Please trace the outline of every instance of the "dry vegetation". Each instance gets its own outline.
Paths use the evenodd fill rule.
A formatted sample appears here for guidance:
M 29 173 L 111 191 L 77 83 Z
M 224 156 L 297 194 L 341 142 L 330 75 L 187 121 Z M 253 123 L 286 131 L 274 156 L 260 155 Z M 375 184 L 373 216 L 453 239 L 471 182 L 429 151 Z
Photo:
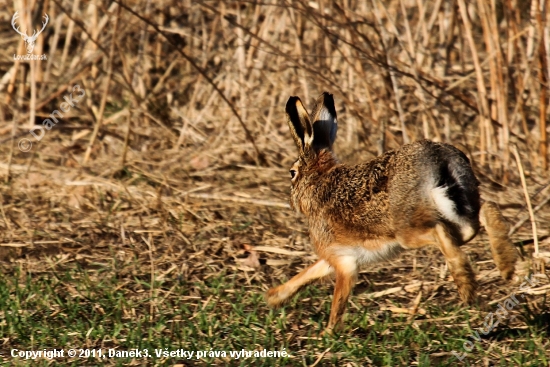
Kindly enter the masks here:
M 537 286 L 526 291 L 526 298 L 499 327 L 480 340 L 464 364 L 548 366 L 550 359 L 547 267 L 550 260 L 550 198 L 547 149 L 550 54 L 550 4 L 544 0 L 461 0 L 223 1 L 188 1 L 17 0 L 0 11 L 3 50 L 0 65 L 0 270 L 0 358 L 7 364 L 27 362 L 10 358 L 11 349 L 72 348 L 147 348 L 236 350 L 287 349 L 292 358 L 238 361 L 216 357 L 195 361 L 159 358 L 146 363 L 277 365 L 457 365 L 452 349 L 462 353 L 463 342 L 518 285 L 503 283 L 494 267 L 483 234 L 467 246 L 481 283 L 479 306 L 458 307 L 458 296 L 440 253 L 429 248 L 363 270 L 348 315 L 349 328 L 338 338 L 316 338 L 330 307 L 331 281 L 305 291 L 284 311 L 269 311 L 261 294 L 313 261 L 305 221 L 288 209 L 289 167 L 296 155 L 282 111 L 289 95 L 299 95 L 308 104 L 325 89 L 335 95 L 340 129 L 335 149 L 343 161 L 356 162 L 423 137 L 453 143 L 470 155 L 481 183 L 483 196 L 499 202 L 512 228 L 513 239 L 537 278 Z M 48 55 L 45 61 L 14 61 L 14 54 L 26 55 L 25 45 L 10 23 L 14 12 L 19 10 L 21 30 L 39 29 L 44 12 L 50 19 L 32 53 Z M 77 83 L 86 94 L 38 142 L 28 132 L 60 107 Z M 532 226 L 515 154 L 518 150 L 536 229 Z M 88 361 L 94 364 L 144 364 L 143 358 Z M 33 142 L 29 152 L 19 150 L 20 138 Z M 82 360 L 62 359 L 80 365 Z M 530 261 L 538 247 L 538 259 Z

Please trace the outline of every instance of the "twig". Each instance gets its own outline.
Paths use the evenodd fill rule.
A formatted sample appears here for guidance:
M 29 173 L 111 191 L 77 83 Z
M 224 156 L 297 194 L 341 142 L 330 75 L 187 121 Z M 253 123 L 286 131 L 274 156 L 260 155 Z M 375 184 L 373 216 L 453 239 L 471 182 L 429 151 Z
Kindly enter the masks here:
M 539 251 L 537 232 L 537 228 L 535 218 L 526 184 L 523 167 L 520 158 L 517 147 L 514 143 L 513 147 L 513 151 L 517 164 L 523 189 L 530 218 L 532 227 L 534 243 L 534 257 L 538 257 Z
M 308 252 L 306 251 L 292 251 L 277 247 L 263 246 L 253 246 L 252 248 L 254 251 L 265 252 L 273 253 L 288 256 L 304 256 L 308 254 Z
M 238 197 L 234 196 L 229 196 L 212 194 L 198 193 L 192 193 L 188 195 L 189 197 L 214 200 L 228 201 L 251 204 L 255 205 L 276 207 L 283 208 L 290 208 L 289 204 L 285 203 L 266 200 L 247 198 Z
M 331 346 L 321 353 L 317 359 L 310 367 L 314 367 L 320 363 L 320 362 L 326 354 L 327 353 L 331 350 Z

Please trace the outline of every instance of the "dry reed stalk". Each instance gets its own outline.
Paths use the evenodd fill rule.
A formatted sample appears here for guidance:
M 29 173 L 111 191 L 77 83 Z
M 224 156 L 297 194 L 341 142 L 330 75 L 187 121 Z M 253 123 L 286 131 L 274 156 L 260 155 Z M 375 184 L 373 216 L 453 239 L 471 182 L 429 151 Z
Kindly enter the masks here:
M 540 137 L 540 157 L 542 161 L 541 165 L 543 170 L 548 170 L 548 145 L 546 120 L 548 99 L 547 95 L 548 83 L 548 79 L 545 74 L 543 67 L 544 63 L 541 55 L 541 68 L 539 72 L 542 86 L 540 96 L 540 117 L 539 121 Z
M 144 55 L 144 51 L 147 47 L 147 43 L 148 25 L 142 28 L 139 40 L 138 52 L 138 56 L 135 61 L 131 79 L 131 84 L 134 91 L 142 101 L 146 96 L 145 85 L 143 81 L 143 75 L 145 71 L 144 63 L 145 63 L 143 56 Z M 151 0 L 146 0 L 144 14 L 145 17 L 149 17 L 151 2 Z M 113 41 L 115 38 L 113 36 Z
M 496 95 L 498 90 L 497 75 L 497 67 L 494 57 L 488 57 L 489 69 L 489 90 L 486 95 L 488 106 L 488 115 L 490 119 L 494 121 L 498 120 L 498 103 Z M 486 3 L 482 0 L 478 0 L 478 9 L 479 17 L 481 21 L 483 30 L 483 38 L 488 55 L 495 55 L 495 48 L 493 44 L 490 29 L 487 12 L 485 8 Z M 485 126 L 486 130 L 485 135 L 486 136 L 488 153 L 491 154 L 493 150 L 494 146 L 497 152 L 502 149 L 502 147 L 500 139 L 496 139 L 488 121 Z M 503 172 L 502 166 L 498 160 L 494 160 L 494 164 L 496 165 L 498 171 Z M 493 143 L 494 139 L 496 142 L 496 147 Z
M 444 44 L 446 33 L 445 35 L 445 30 L 447 27 L 448 29 L 446 20 L 451 12 L 450 10 L 451 4 L 447 2 L 446 2 L 443 7 L 444 7 L 444 11 L 438 12 L 438 22 L 439 38 L 438 43 L 440 44 Z
M 428 39 L 428 28 L 426 22 L 425 23 L 426 12 L 428 8 L 427 6 L 424 6 L 424 1 L 418 0 L 416 2 L 419 12 L 419 20 L 414 37 L 415 43 L 419 44 L 418 40 L 421 33 L 423 40 Z M 415 58 L 421 66 L 422 65 L 421 58 L 423 57 L 423 53 L 425 50 L 425 46 L 416 50 Z
M 120 169 L 124 168 L 126 164 L 126 158 L 129 145 L 129 138 L 131 131 L 132 111 L 133 110 L 129 110 L 127 116 L 127 122 L 126 120 L 127 126 L 126 133 L 124 138 L 124 142 L 123 149 L 121 156 Z
M 75 0 L 72 4 L 71 15 L 66 33 L 64 46 L 60 64 L 59 68 L 62 70 L 65 68 L 65 64 L 68 57 L 69 50 L 73 35 L 75 23 L 73 19 L 75 18 L 80 6 L 80 0 Z
M 433 27 L 437 21 L 440 10 L 444 0 L 436 0 L 436 1 L 433 7 L 433 11 L 428 22 L 422 43 L 422 50 L 427 50 L 429 45 L 430 40 L 429 35 L 431 34 Z M 418 61 L 419 66 L 424 64 L 424 53 L 421 53 L 421 56 Z M 420 3 L 425 0 L 418 0 L 419 4 Z M 421 17 L 422 21 L 425 17 Z
M 38 60 L 29 60 L 30 72 L 30 92 L 29 115 L 28 128 L 31 129 L 35 125 L 37 106 L 36 107 L 37 99 L 37 81 L 41 80 L 41 68 L 38 66 L 40 65 Z M 39 37 L 36 41 L 34 49 L 40 55 L 42 50 L 43 37 Z M 28 23 L 31 26 L 26 29 L 34 29 L 32 22 L 32 16 L 28 16 Z M 30 12 L 30 8 L 28 11 Z
M 508 183 L 508 172 L 510 155 L 509 154 L 509 141 L 510 135 L 509 128 L 508 103 L 507 99 L 508 91 L 508 83 L 506 78 L 508 67 L 505 62 L 500 42 L 500 35 L 495 0 L 492 0 L 490 9 L 491 13 L 487 18 L 487 23 L 489 27 L 489 37 L 491 41 L 493 52 L 496 53 L 495 63 L 496 81 L 496 89 L 495 93 L 497 101 L 497 110 L 498 120 L 502 127 L 500 128 L 502 137 L 500 140 L 501 145 L 500 150 L 503 154 L 503 179 L 504 183 Z
M 135 116 L 142 121 L 143 124 L 148 125 L 150 114 L 143 113 L 142 108 L 146 103 L 146 92 L 145 83 L 143 79 L 146 68 L 147 67 L 143 65 L 148 62 L 143 58 L 144 51 L 147 47 L 148 26 L 146 25 L 141 31 L 138 48 L 138 57 L 133 63 L 133 68 L 130 79 L 132 88 L 132 108 L 137 112 Z M 146 0 L 144 15 L 145 17 L 149 18 L 151 2 L 150 0 Z M 164 127 L 166 126 L 161 123 L 160 125 Z M 139 109 L 135 106 L 140 106 Z M 154 118 L 153 121 L 157 122 Z
M 45 3 L 46 7 L 42 6 L 38 6 L 42 13 L 35 13 L 36 18 L 37 22 L 37 26 L 40 26 L 42 21 L 44 20 L 43 16 L 47 13 L 52 15 L 51 10 L 47 8 L 48 3 Z M 35 44 L 34 52 L 39 55 L 43 53 L 44 47 L 45 37 L 37 37 Z M 37 67 L 42 65 L 42 63 L 38 63 L 38 60 L 32 60 L 36 62 L 35 69 L 36 67 L 35 74 L 36 82 L 42 84 L 44 80 L 43 79 L 43 71 L 42 67 Z M 34 31 L 35 28 L 34 21 L 31 26 Z M 48 21 L 48 25 L 52 26 L 51 25 L 50 21 Z M 32 9 L 37 9 L 33 7 Z
M 441 32 L 441 42 L 445 45 L 444 50 L 444 57 L 445 63 L 444 67 L 439 68 L 441 71 L 441 77 L 445 77 L 445 76 L 449 71 L 450 65 L 452 62 L 452 49 L 453 41 L 455 38 L 455 29 L 456 25 L 458 19 L 457 8 L 456 4 L 445 3 L 445 14 L 441 13 L 440 20 L 440 24 L 443 25 Z
M 260 63 L 265 59 L 265 55 L 259 55 L 261 54 L 257 48 L 258 43 L 258 39 L 251 39 L 249 48 L 246 54 L 246 67 L 248 68 L 249 76 L 252 77 L 258 77 L 260 73 L 258 72 L 261 70 L 255 70 L 254 65 L 259 62 Z M 265 25 L 268 23 L 265 21 L 260 25 L 258 25 L 261 12 L 261 5 L 256 5 L 254 9 L 254 13 L 252 23 L 255 31 L 259 34 L 263 34 L 266 29 Z M 212 48 L 213 44 L 212 39 L 208 44 L 208 53 Z M 215 30 L 216 26 L 219 22 L 215 22 L 213 26 L 213 31 Z M 207 61 L 208 54 L 204 54 Z M 214 19 L 219 20 L 219 16 Z M 213 32 L 211 36 L 216 36 Z M 270 16 L 269 12 L 266 17 Z
M 530 12 L 531 20 L 529 28 L 529 33 L 528 42 L 526 48 L 526 54 L 528 59 L 531 59 L 533 57 L 535 48 L 536 28 L 535 26 L 536 22 L 536 15 L 538 12 L 538 7 L 539 5 L 538 0 L 531 0 Z
M 381 35 L 380 40 L 382 44 L 385 51 L 386 60 L 385 60 L 390 69 L 389 72 L 391 82 L 391 86 L 393 90 L 396 106 L 398 112 L 398 116 L 401 126 L 401 130 L 403 139 L 403 143 L 406 144 L 410 142 L 408 134 L 405 123 L 404 112 L 401 103 L 401 95 L 394 69 L 394 64 L 392 59 L 388 53 L 388 44 L 387 40 L 388 36 L 387 31 L 382 21 L 379 6 L 384 6 L 377 0 L 372 0 L 372 6 L 373 12 L 376 18 Z
M 549 69 L 547 64 L 549 60 L 547 57 L 547 50 L 550 46 L 545 43 L 545 29 L 549 29 L 545 26 L 547 13 L 546 8 L 550 9 L 546 1 L 542 0 L 538 9 L 536 19 L 537 19 L 539 35 L 538 59 L 539 63 L 539 81 L 541 86 L 540 97 L 539 125 L 540 137 L 539 141 L 540 141 L 539 153 L 541 161 L 541 166 L 544 171 L 548 170 L 548 157 L 547 122 L 547 107 L 549 103 L 547 93 L 549 87 L 549 75 L 546 73 Z
M 519 113 L 522 120 L 522 127 L 526 136 L 526 140 L 529 141 L 530 139 L 530 134 L 529 129 L 527 125 L 527 119 L 525 116 L 525 111 L 523 107 L 524 104 L 523 99 L 523 95 L 528 89 L 527 87 L 530 82 L 531 78 L 531 71 L 533 64 L 528 58 L 525 62 L 525 71 L 522 78 L 520 74 L 518 77 L 518 85 L 517 100 L 512 116 L 511 120 L 513 121 L 518 113 Z M 530 150 L 530 147 L 527 148 Z
M 163 46 L 161 42 L 156 42 L 154 48 L 155 46 L 154 57 L 154 67 L 157 68 L 161 68 L 162 66 L 162 46 Z M 164 12 L 159 12 L 158 15 L 157 24 L 162 25 L 165 23 L 166 16 Z M 161 7 L 161 9 L 166 7 L 165 2 L 164 0 L 159 0 L 157 2 L 160 9 Z
M 11 145 L 8 157 L 7 164 L 6 175 L 4 179 L 4 183 L 7 184 L 9 183 L 11 177 L 10 172 L 11 174 L 11 166 L 14 152 L 15 148 L 16 128 L 16 123 L 15 114 L 12 120 L 11 144 Z M 9 227 L 9 224 L 6 225 Z
M 525 63 L 527 66 L 525 69 L 524 81 L 523 82 L 527 91 L 531 93 L 536 90 L 538 90 L 539 85 L 533 80 L 531 70 L 535 68 L 536 58 L 537 53 L 535 52 L 537 33 L 537 24 L 538 4 L 537 0 L 532 0 L 531 4 L 530 13 L 530 19 L 528 31 L 529 33 L 528 39 L 528 43 L 526 47 L 526 59 Z
M 320 55 L 324 55 L 324 58 L 319 58 L 319 69 L 322 70 L 324 69 L 331 70 L 331 61 L 330 55 L 332 54 L 329 39 L 325 37 L 322 37 L 322 33 L 318 33 L 317 36 L 318 38 L 316 43 L 319 47 L 318 51 Z M 327 28 L 328 20 L 325 15 L 329 14 L 329 10 L 327 4 L 322 0 L 318 0 L 318 11 L 320 15 L 319 24 L 323 30 Z
M 120 7 L 117 7 L 117 12 L 114 21 L 111 46 L 109 53 L 109 61 L 107 73 L 104 83 L 104 89 L 102 97 L 93 132 L 83 158 L 82 164 L 87 164 L 94 144 L 101 126 L 104 114 L 107 99 L 109 90 L 109 84 L 110 84 L 113 71 L 114 57 L 114 53 L 116 42 L 114 41 L 116 37 L 117 33 L 118 24 L 120 16 Z M 92 74 L 93 72 L 93 66 L 92 68 Z
M 10 176 L 11 166 L 13 158 L 13 154 L 15 149 L 15 129 L 17 112 L 13 116 L 12 135 L 10 152 L 8 158 L 7 171 L 4 183 L 8 183 L 10 180 Z M 26 78 L 26 69 L 23 68 L 21 71 L 21 82 L 18 96 L 17 100 L 17 104 L 21 107 L 23 106 L 23 100 L 25 92 L 24 82 Z M 20 110 L 19 107 L 16 111 Z
M 270 64 L 269 54 L 258 48 L 259 40 L 255 38 L 250 40 L 250 49 L 248 55 L 247 65 L 252 68 L 250 76 L 253 78 L 262 78 L 260 68 Z M 280 33 L 272 31 L 270 27 L 274 22 L 277 17 L 277 8 L 273 8 L 265 14 L 265 18 L 260 27 L 257 33 L 260 39 L 266 39 L 271 33 L 271 42 L 277 42 Z M 269 107 L 269 111 L 265 119 L 264 132 L 267 136 L 272 126 L 273 115 L 276 108 L 283 104 L 278 101 L 282 101 L 287 97 L 286 92 L 283 98 L 283 93 L 281 92 L 277 101 L 276 95 L 271 97 L 273 101 Z M 289 22 L 293 24 L 291 28 L 294 32 L 297 38 L 296 21 L 292 20 L 293 9 L 287 8 Z M 271 95 L 271 90 L 266 87 L 263 91 L 259 91 L 258 96 L 259 99 L 269 98 Z M 300 74 L 299 78 L 303 86 L 308 87 L 305 79 L 305 74 L 303 70 L 299 70 Z M 275 67 L 280 70 L 282 58 L 278 57 L 276 61 Z M 257 6 L 256 20 L 261 16 L 261 7 Z M 252 55 L 256 56 L 253 68 Z M 289 35 L 289 44 L 292 38 Z M 295 15 L 299 18 L 299 12 Z M 299 58 L 301 53 L 297 51 Z
M 236 58 L 238 65 L 237 69 L 238 71 L 239 94 L 240 102 L 239 101 L 240 109 L 240 114 L 242 119 L 245 124 L 247 120 L 247 107 L 249 104 L 248 99 L 246 93 L 247 88 L 246 84 L 245 75 L 247 74 L 247 70 L 245 50 L 245 36 L 241 27 L 236 30 L 237 34 L 237 43 Z M 237 5 L 236 13 L 238 22 L 243 24 L 243 19 L 241 15 L 241 8 Z M 203 58 L 208 59 L 207 54 Z
M 34 126 L 36 118 L 37 90 L 36 82 L 37 72 L 37 60 L 29 60 L 30 70 L 30 82 L 31 86 L 30 91 L 31 96 L 30 100 L 29 109 L 29 115 L 28 128 L 30 129 Z
M 457 0 L 464 28 L 465 37 L 468 42 L 474 65 L 476 73 L 476 77 L 478 90 L 477 96 L 480 112 L 480 163 L 483 167 L 485 165 L 487 150 L 489 147 L 490 137 L 488 133 L 489 127 L 489 110 L 487 98 L 487 91 L 485 85 L 482 68 L 481 67 L 475 41 L 471 30 L 473 29 L 471 24 L 466 5 L 464 0 Z
M 14 92 L 16 84 L 16 80 L 21 63 L 21 59 L 16 59 L 13 66 L 7 87 L 5 101 L 5 105 L 10 106 L 12 99 L 12 95 Z M 25 49 L 23 40 L 21 40 L 18 45 L 17 52 L 18 54 L 22 54 Z
M 520 37 L 521 33 L 518 28 L 518 24 L 520 24 L 520 11 L 516 6 L 512 4 L 512 0 L 507 0 L 506 4 L 507 10 L 506 14 L 509 14 L 509 29 L 511 42 L 509 43 L 508 64 L 521 64 L 523 55 L 524 55 L 522 44 L 520 41 Z M 510 83 L 511 86 L 517 101 L 516 104 L 516 108 L 510 117 L 511 129 L 514 125 L 516 120 L 516 114 L 519 114 L 521 126 L 522 129 L 529 146 L 530 136 L 527 125 L 527 121 L 524 108 L 523 107 L 523 99 L 519 91 L 524 91 L 523 80 L 518 72 L 518 76 L 515 78 L 515 82 Z
M 295 12 L 294 9 L 288 8 L 289 17 L 293 25 L 292 30 L 293 30 L 295 42 L 294 43 L 295 52 L 297 56 L 297 60 L 301 63 L 304 64 L 306 61 L 303 54 L 303 47 L 301 37 L 302 35 L 298 27 L 300 20 L 301 15 L 300 12 Z M 306 73 L 301 67 L 298 72 L 304 98 L 305 102 L 310 100 L 310 94 L 307 80 Z M 293 14 L 295 18 L 293 20 Z
M 546 24 L 544 28 L 544 41 L 546 52 L 546 64 L 547 68 L 546 70 L 548 78 L 549 80 L 550 78 L 550 19 L 549 21 L 550 15 L 550 5 L 547 4 L 547 10 L 545 19 L 546 23 Z
M 513 151 L 516 161 L 526 202 L 528 210 L 531 223 L 534 243 L 534 257 L 538 257 L 539 251 L 538 235 L 537 226 L 529 195 L 526 183 L 523 167 L 519 153 L 516 145 L 514 143 L 513 147 Z
M 411 31 L 405 7 L 404 0 L 400 0 L 401 10 L 403 14 L 406 32 L 406 37 L 409 49 L 406 53 L 407 54 L 411 72 L 414 77 L 413 80 L 417 89 L 421 101 L 424 108 L 422 115 L 424 138 L 426 139 L 430 139 L 430 135 L 427 118 L 428 118 L 433 129 L 436 141 L 441 141 L 441 136 L 438 129 L 437 130 L 435 121 L 429 108 L 426 95 L 420 84 L 417 69 L 420 66 L 417 61 L 415 51 L 417 48 L 413 40 Z
M 86 48 L 85 54 L 90 53 L 98 49 L 98 43 L 100 32 L 100 27 L 98 26 L 99 20 L 98 7 L 99 9 L 99 0 L 91 0 L 88 4 L 88 6 L 86 10 L 88 14 L 88 29 L 91 29 L 89 36 L 89 41 L 92 41 L 92 44 L 89 44 L 87 50 Z M 97 78 L 99 71 L 99 66 L 95 63 L 91 65 L 91 74 L 89 80 L 90 89 L 95 90 L 97 84 Z M 95 106 L 89 98 L 88 102 L 93 111 Z M 96 112 L 96 120 L 99 119 Z
M 61 28 L 63 24 L 64 17 L 62 13 L 55 12 L 56 7 L 52 7 L 52 18 L 55 19 L 54 23 L 54 27 L 53 36 L 50 45 L 49 53 L 52 55 L 56 55 L 59 42 L 61 35 Z M 46 68 L 44 74 L 39 90 L 38 94 L 41 95 L 43 94 L 50 80 L 50 77 L 54 63 L 55 58 L 49 57 L 46 64 Z

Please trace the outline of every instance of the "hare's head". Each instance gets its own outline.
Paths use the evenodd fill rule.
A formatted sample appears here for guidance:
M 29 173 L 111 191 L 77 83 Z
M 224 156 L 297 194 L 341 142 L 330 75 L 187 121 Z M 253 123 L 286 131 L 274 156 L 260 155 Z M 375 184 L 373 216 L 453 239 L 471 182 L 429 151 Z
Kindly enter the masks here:
M 319 184 L 324 174 L 338 163 L 332 151 L 332 146 L 336 137 L 337 129 L 337 120 L 333 96 L 325 91 L 317 100 L 313 112 L 309 114 L 298 97 L 290 97 L 286 105 L 287 119 L 291 133 L 299 152 L 298 158 L 290 169 L 291 183 L 291 206 L 305 214 L 312 210 L 313 196 L 315 192 L 315 186 Z

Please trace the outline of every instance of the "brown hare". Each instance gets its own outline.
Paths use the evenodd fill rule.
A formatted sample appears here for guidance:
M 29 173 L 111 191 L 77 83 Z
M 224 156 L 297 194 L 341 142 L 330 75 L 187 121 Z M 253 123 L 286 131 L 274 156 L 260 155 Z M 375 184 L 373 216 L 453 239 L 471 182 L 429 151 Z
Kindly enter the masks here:
M 299 151 L 298 158 L 291 168 L 291 207 L 308 217 L 311 243 L 320 259 L 285 283 L 269 290 L 266 295 L 267 303 L 273 307 L 281 305 L 307 284 L 319 278 L 335 273 L 336 281 L 327 331 L 331 331 L 340 322 L 361 265 L 391 259 L 403 251 L 430 245 L 437 245 L 443 254 L 462 300 L 466 303 L 474 301 L 476 288 L 475 275 L 466 255 L 459 247 L 476 237 L 481 223 L 487 230 L 494 260 L 503 278 L 509 279 L 513 276 L 517 253 L 507 235 L 507 226 L 496 204 L 489 202 L 481 203 L 477 180 L 466 155 L 452 145 L 424 140 L 405 145 L 401 149 L 387 152 L 371 161 L 354 166 L 343 165 L 336 158 L 332 150 L 337 130 L 337 118 L 332 95 L 325 92 L 318 99 L 312 113 L 308 114 L 299 97 L 290 97 L 286 105 L 286 112 L 291 133 Z

